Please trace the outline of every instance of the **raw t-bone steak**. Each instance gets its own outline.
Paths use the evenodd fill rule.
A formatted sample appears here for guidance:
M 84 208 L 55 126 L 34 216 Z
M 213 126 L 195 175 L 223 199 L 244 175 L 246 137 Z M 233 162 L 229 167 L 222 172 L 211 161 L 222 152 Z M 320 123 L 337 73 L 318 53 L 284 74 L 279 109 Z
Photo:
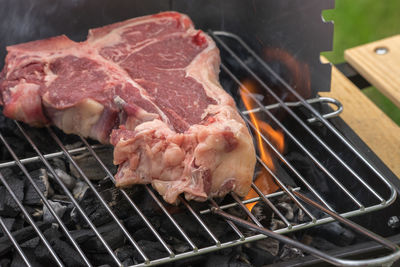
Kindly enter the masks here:
M 220 59 L 218 50 L 212 39 L 201 31 L 195 29 L 190 19 L 185 15 L 174 12 L 165 12 L 159 14 L 141 17 L 90 30 L 86 42 L 76 42 L 62 36 L 7 47 L 8 53 L 3 71 L 0 76 L 0 87 L 4 115 L 35 126 L 54 124 L 65 132 L 78 134 L 114 145 L 114 163 L 120 165 L 116 176 L 117 186 L 128 186 L 134 184 L 150 184 L 170 203 L 174 203 L 181 192 L 187 199 L 204 200 L 209 197 L 223 196 L 232 190 L 242 197 L 248 193 L 252 179 L 255 162 L 255 154 L 252 139 L 243 121 L 236 110 L 233 99 L 221 88 L 218 79 Z

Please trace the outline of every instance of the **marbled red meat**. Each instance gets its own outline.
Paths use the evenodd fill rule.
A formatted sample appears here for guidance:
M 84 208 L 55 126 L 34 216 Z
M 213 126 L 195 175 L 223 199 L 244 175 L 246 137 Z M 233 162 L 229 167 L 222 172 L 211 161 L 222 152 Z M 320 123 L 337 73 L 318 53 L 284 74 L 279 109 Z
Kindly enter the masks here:
M 169 203 L 174 203 L 181 192 L 188 199 L 204 200 L 208 197 L 223 196 L 231 190 L 242 196 L 247 194 L 251 183 L 255 162 L 255 152 L 250 134 L 235 108 L 234 101 L 221 87 L 218 81 L 219 63 L 219 52 L 211 38 L 201 31 L 195 29 L 190 19 L 185 15 L 174 12 L 165 12 L 159 14 L 136 18 L 91 30 L 86 41 L 76 42 L 62 36 L 7 47 L 6 64 L 0 76 L 0 89 L 4 115 L 27 123 L 34 126 L 55 125 L 67 133 L 74 133 L 114 145 L 114 163 L 120 165 L 116 178 L 118 186 L 150 183 Z

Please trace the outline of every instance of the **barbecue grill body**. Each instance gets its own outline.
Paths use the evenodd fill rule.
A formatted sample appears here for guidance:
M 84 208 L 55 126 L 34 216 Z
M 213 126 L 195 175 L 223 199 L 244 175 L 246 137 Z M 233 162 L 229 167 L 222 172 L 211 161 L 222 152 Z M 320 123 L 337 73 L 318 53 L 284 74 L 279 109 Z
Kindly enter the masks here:
M 299 82 L 302 86 L 292 85 L 306 95 L 329 90 L 330 84 L 330 66 L 321 64 L 319 59 L 321 51 L 326 51 L 332 49 L 333 24 L 323 22 L 321 18 L 322 10 L 333 8 L 334 0 L 196 0 L 131 0 L 127 1 L 119 0 L 110 1 L 102 0 L 91 1 L 87 0 L 61 0 L 57 1 L 43 0 L 1 0 L 0 19 L 0 68 L 6 53 L 5 46 L 58 35 L 65 34 L 75 41 L 85 40 L 88 29 L 101 26 L 134 17 L 169 10 L 175 10 L 188 14 L 193 20 L 197 27 L 205 30 L 210 29 L 231 32 L 239 36 L 261 57 L 281 75 L 290 75 L 285 77 L 292 83 Z M 397 200 L 390 208 L 356 218 L 356 221 L 384 236 L 393 236 L 398 230 L 387 229 L 386 224 L 388 217 L 398 214 L 400 204 Z M 340 128 L 344 135 L 354 142 L 362 152 L 372 158 L 375 164 L 396 187 L 400 188 L 399 181 L 368 148 L 354 134 L 351 129 L 347 129 L 338 118 L 334 126 Z M 297 260 L 288 264 L 299 265 L 301 260 Z M 302 262 L 304 264 L 315 263 L 312 258 L 309 262 Z M 380 188 L 373 187 L 380 192 Z M 358 253 L 359 248 L 353 250 Z M 298 81 L 301 76 L 304 80 Z
M 238 35 L 278 72 L 284 75 L 286 79 L 306 97 L 314 95 L 319 91 L 328 91 L 330 87 L 331 67 L 320 62 L 320 52 L 332 50 L 333 28 L 333 23 L 324 23 L 321 16 L 322 10 L 334 8 L 334 0 L 195 0 L 116 0 L 112 1 L 104 0 L 76 0 L 72 1 L 62 0 L 57 1 L 41 0 L 2 0 L 0 12 L 0 41 L 0 68 L 3 64 L 6 51 L 4 46 L 65 34 L 73 40 L 85 40 L 88 29 L 139 16 L 170 10 L 174 10 L 188 14 L 199 29 L 228 31 Z

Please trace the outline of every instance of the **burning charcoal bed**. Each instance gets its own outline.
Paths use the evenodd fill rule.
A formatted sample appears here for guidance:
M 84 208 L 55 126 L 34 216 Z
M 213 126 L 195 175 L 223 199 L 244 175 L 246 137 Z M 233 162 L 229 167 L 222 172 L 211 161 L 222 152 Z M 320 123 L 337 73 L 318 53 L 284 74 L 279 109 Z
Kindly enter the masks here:
M 233 97 L 239 110 L 254 137 L 254 144 L 257 150 L 257 163 L 251 190 L 247 196 L 240 198 L 232 192 L 222 199 L 210 199 L 204 202 L 188 201 L 179 195 L 179 205 L 170 205 L 150 185 L 138 185 L 123 189 L 114 186 L 117 167 L 112 164 L 113 147 L 74 135 L 67 135 L 53 127 L 33 128 L 0 115 L 0 266 L 150 266 L 164 264 L 168 266 L 278 266 L 319 264 L 321 261 L 306 246 L 315 247 L 323 258 L 329 254 L 338 257 L 380 258 L 382 255 L 391 255 L 386 262 L 392 262 L 398 258 L 398 252 L 383 250 L 382 244 L 371 243 L 360 227 L 343 220 L 346 217 L 396 244 L 400 240 L 400 201 L 396 199 L 399 183 L 397 179 L 340 118 L 336 117 L 344 107 L 335 99 L 318 97 L 317 90 L 326 91 L 329 88 L 330 67 L 319 64 L 319 52 L 331 48 L 328 25 L 319 25 L 321 34 L 326 36 L 316 51 L 306 46 L 301 53 L 280 38 L 292 34 L 298 43 L 303 36 L 296 35 L 293 27 L 281 28 L 287 33 L 268 39 L 271 34 L 260 24 L 247 34 L 245 28 L 252 28 L 252 20 L 247 20 L 257 10 L 234 1 L 237 11 L 226 9 L 227 15 L 214 14 L 214 10 L 222 10 L 225 1 L 219 1 L 221 9 L 208 3 L 210 9 L 199 17 L 197 3 L 192 1 L 169 1 L 168 5 L 153 1 L 131 1 L 141 6 L 135 10 L 137 16 L 168 9 L 188 12 L 199 26 L 206 31 L 209 28 L 228 31 L 209 31 L 221 52 L 220 84 Z M 59 4 L 55 10 L 65 9 L 60 21 L 82 10 L 92 10 L 102 19 L 84 24 L 91 28 L 133 16 L 130 12 L 121 14 L 105 4 L 101 11 L 82 0 L 75 6 Z M 5 37 L 10 44 L 60 34 L 50 27 L 30 37 Z M 306 8 L 320 20 L 321 9 L 332 8 L 333 0 L 320 1 Z M 288 7 L 271 1 L 254 1 L 261 9 L 273 17 L 274 9 Z M 33 6 L 26 19 L 42 14 L 44 19 L 55 14 L 42 14 L 44 9 Z M 64 31 L 73 32 L 70 37 L 77 40 L 84 35 L 69 28 Z M 264 41 L 279 48 L 262 50 Z M 396 251 L 394 245 L 378 238 L 384 245 Z M 313 29 L 306 29 L 303 35 L 314 35 Z M 297 53 L 304 61 L 295 60 L 291 55 Z M 16 18 L 20 7 L 12 6 Z M 258 233 L 256 227 L 271 232 Z M 288 243 L 285 236 L 299 243 Z M 115 1 L 120 8 L 126 4 Z M 242 9 L 247 11 L 240 14 L 234 13 Z M 257 18 L 264 23 L 264 15 Z M 276 234 L 278 238 L 267 237 Z

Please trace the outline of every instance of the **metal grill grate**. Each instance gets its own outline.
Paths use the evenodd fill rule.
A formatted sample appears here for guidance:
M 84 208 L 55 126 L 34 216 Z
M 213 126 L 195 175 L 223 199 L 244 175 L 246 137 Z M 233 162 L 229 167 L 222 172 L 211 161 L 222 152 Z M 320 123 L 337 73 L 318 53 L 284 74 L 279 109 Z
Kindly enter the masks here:
M 259 112 L 265 115 L 278 126 L 285 134 L 303 153 L 307 157 L 354 203 L 354 207 L 340 213 L 344 217 L 349 217 L 381 209 L 393 203 L 396 197 L 396 192 L 389 182 L 325 119 L 336 115 L 341 112 L 342 108 L 339 102 L 329 98 L 320 98 L 305 100 L 267 65 L 238 37 L 228 32 L 209 32 L 223 51 L 229 55 L 229 60 L 249 76 L 260 84 L 265 92 L 276 100 L 276 105 L 263 106 L 259 100 L 253 96 L 253 100 L 260 106 L 253 110 L 240 112 L 252 130 L 258 130 L 246 116 L 251 112 Z M 16 155 L 11 146 L 4 136 L 0 133 L 0 139 L 10 153 L 14 160 L 0 164 L 0 169 L 12 166 L 18 166 L 32 185 L 59 225 L 61 230 L 80 256 L 88 266 L 92 264 L 71 234 L 68 228 L 54 210 L 40 190 L 24 165 L 34 162 L 42 162 L 53 176 L 55 180 L 98 238 L 114 261 L 120 267 L 121 262 L 112 249 L 58 176 L 53 166 L 49 164 L 49 159 L 60 157 L 65 157 L 78 171 L 81 177 L 87 184 L 118 226 L 123 233 L 128 243 L 134 247 L 142 258 L 142 262 L 134 266 L 146 266 L 159 264 L 190 257 L 265 238 L 265 235 L 244 233 L 233 223 L 227 220 L 228 224 L 236 234 L 231 240 L 222 242 L 213 232 L 212 228 L 201 217 L 211 212 L 211 207 L 218 207 L 217 203 L 213 200 L 209 201 L 210 208 L 200 210 L 180 197 L 182 205 L 199 225 L 212 241 L 212 245 L 205 247 L 199 247 L 193 239 L 173 216 L 164 203 L 153 191 L 149 186 L 145 185 L 144 189 L 166 217 L 173 225 L 182 239 L 186 241 L 191 250 L 181 253 L 176 253 L 144 214 L 142 210 L 127 193 L 124 189 L 119 189 L 122 195 L 152 233 L 165 250 L 168 256 L 151 260 L 140 245 L 134 240 L 132 236 L 99 193 L 93 183 L 82 170 L 74 159 L 72 155 L 85 151 L 89 152 L 95 159 L 106 175 L 114 182 L 114 176 L 95 151 L 105 146 L 99 145 L 92 146 L 82 137 L 83 147 L 68 150 L 52 129 L 46 128 L 49 134 L 61 150 L 48 154 L 43 154 L 25 129 L 20 123 L 15 122 L 16 126 L 38 155 L 34 157 L 21 159 Z M 302 187 L 292 188 L 285 185 L 281 178 L 258 158 L 259 163 L 275 180 L 282 190 L 272 194 L 264 196 L 259 188 L 253 183 L 252 188 L 258 193 L 259 197 L 242 201 L 232 192 L 233 203 L 223 204 L 219 208 L 223 210 L 236 206 L 244 211 L 255 224 L 262 227 L 261 223 L 254 216 L 244 205 L 257 201 L 262 201 L 271 208 L 287 226 L 274 232 L 282 234 L 334 221 L 329 215 L 318 220 L 309 209 L 295 196 L 294 192 L 303 189 L 310 192 L 318 200 L 332 211 L 332 204 L 324 198 L 324 194 L 315 189 L 309 182 L 272 143 L 268 138 L 259 133 L 265 143 L 296 179 L 301 182 Z M 374 197 L 375 203 L 364 203 L 342 183 L 343 177 L 335 177 L 295 134 L 288 130 L 271 111 L 278 108 L 285 110 L 324 150 L 336 160 L 338 165 L 347 170 L 350 175 L 345 179 L 350 179 Z M 337 138 L 338 142 L 344 143 L 372 172 L 386 187 L 387 192 L 383 194 L 376 191 L 353 169 L 320 137 L 313 130 L 307 122 L 319 121 Z M 264 71 L 276 79 L 291 93 L 296 96 L 298 102 L 284 103 L 274 92 L 240 56 L 232 49 L 232 44 L 236 47 L 240 47 L 262 66 Z M 288 221 L 270 199 L 287 194 L 309 218 L 306 222 L 294 225 Z M 27 220 L 49 251 L 59 266 L 64 265 L 37 225 L 7 183 L 7 178 L 0 175 L 0 180 L 14 199 Z M 321 115 L 311 104 L 316 103 L 332 103 L 338 106 L 337 110 L 330 114 Z M 5 233 L 11 240 L 17 251 L 29 267 L 30 263 L 11 233 L 5 226 L 4 220 L 0 217 L 0 225 Z M 222 70 L 234 83 L 236 87 L 246 88 L 239 79 L 224 61 L 221 65 Z M 313 117 L 306 119 L 300 118 L 293 110 L 293 106 L 301 106 L 311 113 Z

